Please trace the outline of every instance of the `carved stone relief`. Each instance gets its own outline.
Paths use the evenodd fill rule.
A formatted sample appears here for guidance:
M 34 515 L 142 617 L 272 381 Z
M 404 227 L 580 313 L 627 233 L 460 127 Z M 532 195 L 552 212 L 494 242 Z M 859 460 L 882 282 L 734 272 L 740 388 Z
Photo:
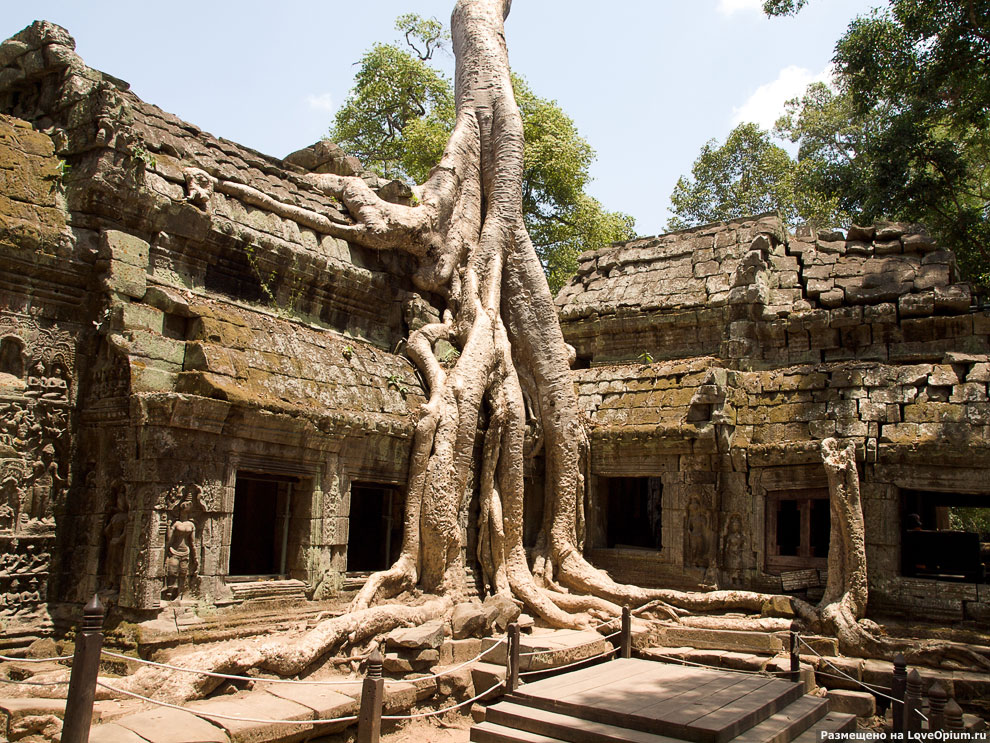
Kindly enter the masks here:
M 160 522 L 165 528 L 165 585 L 161 598 L 166 601 L 181 600 L 197 594 L 199 573 L 203 563 L 202 546 L 203 525 L 206 515 L 202 500 L 202 488 L 198 485 L 175 486 L 165 494 L 164 513 L 165 518 Z
M 741 514 L 733 512 L 729 515 L 722 540 L 722 564 L 726 579 L 730 586 L 737 587 L 743 584 L 745 564 L 746 536 L 743 529 L 743 520 Z
M 53 540 L 52 536 L 0 536 L 0 616 L 27 620 L 43 611 L 46 600 L 51 548 Z
M 710 567 L 711 555 L 712 515 L 709 510 L 696 495 L 690 499 L 686 512 L 685 531 L 685 565 L 689 567 L 697 567 L 706 568 Z
M 119 590 L 124 566 L 124 552 L 126 541 L 129 512 L 126 487 L 117 481 L 111 488 L 110 497 L 110 507 L 106 515 L 103 531 L 103 561 L 100 573 L 104 576 L 105 586 L 112 590 Z

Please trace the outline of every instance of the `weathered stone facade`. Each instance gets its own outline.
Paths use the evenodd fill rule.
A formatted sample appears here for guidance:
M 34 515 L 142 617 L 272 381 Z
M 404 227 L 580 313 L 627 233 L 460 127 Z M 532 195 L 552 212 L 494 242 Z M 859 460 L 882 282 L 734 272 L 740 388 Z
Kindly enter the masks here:
M 214 137 L 136 98 L 125 83 L 84 66 L 64 29 L 38 22 L 0 47 L 0 159 L 2 232 L 0 236 L 0 476 L 3 616 L 35 627 L 46 598 L 78 603 L 100 589 L 121 608 L 142 617 L 158 611 L 163 599 L 187 598 L 216 604 L 260 594 L 258 584 L 231 581 L 232 549 L 244 576 L 277 574 L 290 595 L 327 593 L 346 566 L 352 481 L 365 485 L 362 493 L 391 492 L 404 483 L 412 411 L 424 400 L 412 365 L 395 351 L 410 329 L 438 315 L 429 300 L 413 290 L 405 257 L 363 250 L 320 233 L 321 220 L 343 220 L 300 176 L 308 169 L 353 172 L 359 165 L 327 143 L 280 161 Z M 262 192 L 297 210 L 291 219 L 265 208 Z M 236 518 L 242 496 L 248 516 L 239 532 Z M 376 530 L 360 537 L 373 543 L 383 537 L 377 524 Z M 368 175 L 375 188 L 402 190 Z M 261 523 L 273 533 L 258 533 L 247 521 Z
M 84 66 L 64 29 L 38 22 L 0 46 L 0 613 L 9 637 L 45 628 L 46 606 L 79 604 L 96 590 L 133 618 L 150 617 L 172 602 L 222 604 L 259 596 L 318 597 L 333 591 L 343 571 L 384 567 L 398 546 L 410 437 L 425 390 L 400 346 L 410 330 L 439 317 L 439 301 L 414 289 L 411 262 L 402 255 L 369 251 L 325 235 L 325 224 L 347 219 L 302 177 L 306 172 L 361 173 L 360 164 L 326 142 L 277 160 L 213 136 L 138 99 L 124 82 Z M 583 256 L 577 278 L 558 297 L 565 336 L 577 351 L 575 384 L 592 433 L 586 550 L 618 579 L 674 587 L 735 586 L 777 590 L 814 587 L 822 567 L 822 502 L 828 490 L 817 444 L 828 435 L 857 441 L 867 519 L 872 609 L 889 612 L 920 604 L 935 618 L 988 620 L 988 584 L 903 576 L 904 511 L 933 505 L 938 492 L 989 506 L 990 314 L 971 310 L 969 289 L 956 281 L 954 258 L 914 226 L 886 225 L 839 234 L 789 236 L 776 218 L 762 217 L 635 241 Z M 528 470 L 526 538 L 531 542 L 540 523 L 541 477 L 538 462 Z M 392 201 L 408 198 L 408 188 L 363 173 L 370 185 Z
M 856 442 L 865 510 L 872 611 L 924 610 L 929 618 L 988 620 L 990 584 L 903 576 L 902 549 L 906 511 L 962 504 L 990 508 L 990 403 L 987 396 L 990 313 L 972 307 L 969 286 L 957 282 L 954 258 L 917 226 L 888 224 L 841 233 L 787 235 L 778 219 L 764 216 L 634 241 L 582 256 L 578 275 L 558 296 L 565 337 L 577 350 L 576 385 L 592 429 L 591 557 L 618 578 L 656 585 L 732 585 L 771 590 L 815 586 L 828 549 L 827 484 L 818 444 L 829 436 Z M 660 517 L 660 549 L 641 533 L 637 550 L 615 549 L 609 533 L 609 500 L 631 484 L 618 478 L 658 479 L 662 502 L 644 517 Z

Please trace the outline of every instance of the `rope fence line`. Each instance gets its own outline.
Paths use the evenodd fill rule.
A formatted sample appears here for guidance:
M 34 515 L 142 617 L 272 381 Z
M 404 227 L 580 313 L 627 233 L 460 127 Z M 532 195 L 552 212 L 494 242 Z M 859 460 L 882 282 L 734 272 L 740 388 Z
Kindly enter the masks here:
M 241 717 L 216 713 L 195 709 L 158 700 L 130 691 L 118 688 L 97 680 L 97 685 L 109 691 L 144 701 L 155 705 L 187 712 L 202 717 L 230 720 L 240 722 L 252 722 L 262 724 L 300 725 L 313 724 L 325 724 L 341 722 L 352 722 L 358 720 L 358 715 L 338 718 L 309 720 L 281 720 Z
M 814 653 L 813 654 L 823 661 L 831 668 L 838 673 L 840 678 L 844 678 L 862 687 L 871 693 L 896 703 L 903 703 L 903 701 L 887 694 L 875 690 L 860 680 L 852 676 L 836 666 L 798 635 L 798 641 Z M 915 711 L 923 721 L 928 722 L 928 717 L 923 714 L 919 709 Z
M 771 676 L 782 675 L 789 675 L 791 671 L 777 671 L 736 669 L 690 661 L 672 656 L 650 652 L 649 658 L 660 658 L 674 663 L 714 670 L 751 675 Z
M 519 676 L 526 676 L 551 673 L 566 669 L 572 667 L 585 664 L 591 661 L 609 656 L 619 652 L 619 648 L 612 648 L 614 649 L 561 666 L 555 666 L 544 669 L 519 672 Z
M 485 691 L 469 699 L 454 705 L 436 710 L 420 713 L 412 713 L 405 715 L 382 715 L 380 719 L 393 721 L 397 720 L 418 719 L 440 715 L 452 710 L 460 708 L 473 703 L 483 698 L 496 689 L 504 685 L 505 681 L 500 681 L 495 684 Z
M 562 633 L 556 634 L 555 637 L 564 637 L 594 631 L 596 632 L 602 628 L 621 621 L 621 615 L 586 629 L 581 629 L 573 630 Z M 657 598 L 644 603 L 637 607 L 630 609 L 630 613 L 633 614 L 649 606 L 657 601 Z
M 363 679 L 339 680 L 312 680 L 278 679 L 229 674 L 186 668 L 171 664 L 152 661 L 138 657 L 128 656 L 103 649 L 101 653 L 106 656 L 159 668 L 163 668 L 180 672 L 230 680 L 240 680 L 258 683 L 336 686 L 350 686 L 361 683 Z M 494 644 L 469 660 L 446 669 L 440 673 L 417 677 L 414 681 L 430 680 L 443 677 L 480 660 L 501 645 L 508 638 L 502 637 Z M 409 683 L 401 679 L 383 679 L 387 683 Z
M 73 659 L 73 655 L 60 656 L 48 658 L 24 658 L 12 657 L 4 655 L 0 655 L 0 661 L 9 662 L 39 663 L 64 661 Z
M 621 631 L 617 631 L 608 635 L 602 636 L 595 640 L 584 643 L 574 646 L 522 652 L 518 653 L 520 657 L 530 657 L 565 651 L 575 650 L 575 649 L 592 645 L 604 640 L 608 640 L 614 637 L 621 635 Z

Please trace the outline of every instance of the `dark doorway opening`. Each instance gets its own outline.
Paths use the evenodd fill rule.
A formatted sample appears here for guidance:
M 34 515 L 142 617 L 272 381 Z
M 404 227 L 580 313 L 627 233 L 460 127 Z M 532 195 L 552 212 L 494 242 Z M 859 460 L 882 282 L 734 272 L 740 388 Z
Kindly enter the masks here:
M 948 581 L 981 583 L 990 581 L 990 495 L 916 491 L 903 491 L 901 502 L 902 574 L 911 577 L 922 577 Z
M 774 491 L 767 494 L 767 571 L 773 573 L 813 568 L 826 568 L 831 528 L 831 515 L 828 489 L 821 488 L 789 491 Z
M 607 548 L 626 547 L 662 549 L 662 483 L 660 477 L 620 477 L 616 478 L 603 478 L 605 486 L 606 544 Z
M 238 471 L 236 479 L 234 506 L 231 536 L 229 576 L 284 576 L 287 572 L 286 560 L 289 524 L 291 517 L 292 490 L 297 481 L 293 478 Z
M 369 483 L 351 483 L 347 560 L 347 572 L 362 572 L 382 570 L 390 567 L 400 554 L 403 532 L 404 499 L 398 488 L 386 485 Z

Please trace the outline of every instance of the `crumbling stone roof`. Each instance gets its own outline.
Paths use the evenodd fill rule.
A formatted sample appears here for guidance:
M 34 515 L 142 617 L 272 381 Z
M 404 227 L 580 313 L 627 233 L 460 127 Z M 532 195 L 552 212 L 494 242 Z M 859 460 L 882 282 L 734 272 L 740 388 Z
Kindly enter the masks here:
M 423 399 L 422 389 L 409 360 L 392 352 L 407 333 L 406 317 L 411 302 L 432 311 L 410 282 L 410 259 L 399 254 L 370 252 L 320 232 L 319 221 L 346 222 L 350 218 L 303 177 L 308 171 L 359 174 L 388 197 L 403 198 L 403 191 L 367 172 L 332 143 L 319 143 L 280 160 L 212 135 L 138 98 L 124 81 L 88 67 L 74 51 L 74 39 L 62 28 L 41 20 L 0 44 L 0 110 L 14 115 L 0 122 L 0 153 L 34 163 L 36 172 L 17 164 L 10 172 L 36 175 L 3 188 L 4 234 L 18 231 L 3 242 L 22 249 L 42 240 L 64 259 L 54 280 L 72 291 L 46 289 L 74 320 L 88 304 L 82 289 L 94 274 L 107 305 L 92 325 L 126 363 L 131 395 L 192 395 L 226 401 L 242 407 L 320 419 L 320 425 L 371 430 L 405 437 L 411 432 L 410 413 Z M 297 219 L 280 216 L 242 197 L 243 186 L 299 210 Z M 197 194 L 189 184 L 191 173 L 204 173 L 211 181 Z M 14 253 L 0 254 L 0 265 L 16 276 Z M 35 273 L 46 251 L 31 258 Z M 22 133 L 14 143 L 7 129 Z

